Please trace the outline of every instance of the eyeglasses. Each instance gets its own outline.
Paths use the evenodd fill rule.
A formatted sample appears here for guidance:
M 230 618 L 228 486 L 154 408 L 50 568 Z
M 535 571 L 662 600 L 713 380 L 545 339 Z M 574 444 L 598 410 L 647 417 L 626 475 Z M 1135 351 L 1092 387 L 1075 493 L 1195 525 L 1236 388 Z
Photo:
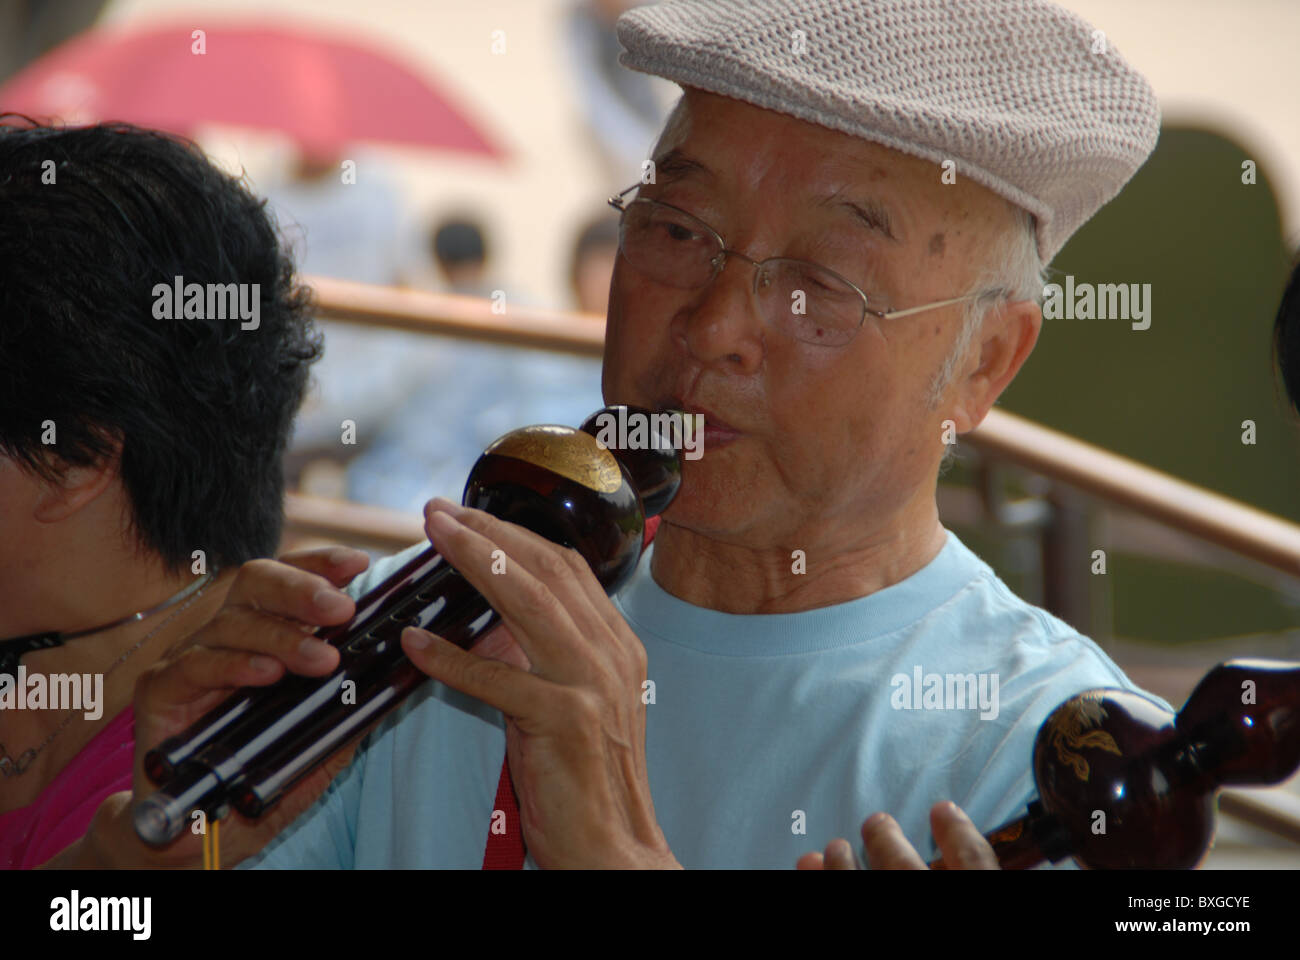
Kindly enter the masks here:
M 711 283 L 732 255 L 755 266 L 753 291 L 765 322 L 803 342 L 827 346 L 842 346 L 853 340 L 869 314 L 882 320 L 891 320 L 986 296 L 980 293 L 890 312 L 856 285 L 828 268 L 808 261 L 777 257 L 758 262 L 738 251 L 727 249 L 721 234 L 695 216 L 673 205 L 647 198 L 623 199 L 642 184 L 637 184 L 608 199 L 609 205 L 620 212 L 619 249 L 630 265 L 649 280 L 678 289 L 698 289 Z

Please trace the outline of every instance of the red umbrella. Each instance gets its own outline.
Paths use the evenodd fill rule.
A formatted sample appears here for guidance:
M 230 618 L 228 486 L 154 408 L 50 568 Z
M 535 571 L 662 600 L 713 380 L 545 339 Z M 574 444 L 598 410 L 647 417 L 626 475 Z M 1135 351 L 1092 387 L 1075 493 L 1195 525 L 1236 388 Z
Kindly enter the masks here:
M 118 120 L 183 134 L 192 133 L 198 124 L 213 123 L 284 131 L 312 154 L 334 156 L 346 145 L 363 141 L 447 149 L 500 158 L 503 152 L 456 107 L 431 79 L 392 59 L 389 54 L 356 41 L 268 25 L 216 25 L 205 29 L 200 54 L 192 23 L 144 30 L 91 31 L 72 39 L 22 70 L 0 90 L 0 110 L 77 123 Z

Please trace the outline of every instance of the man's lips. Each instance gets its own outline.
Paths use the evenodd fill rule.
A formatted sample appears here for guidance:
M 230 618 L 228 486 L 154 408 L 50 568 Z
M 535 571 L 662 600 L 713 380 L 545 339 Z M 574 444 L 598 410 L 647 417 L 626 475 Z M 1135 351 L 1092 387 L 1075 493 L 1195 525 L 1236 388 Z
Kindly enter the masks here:
M 728 423 L 711 410 L 694 404 L 684 404 L 680 402 L 674 402 L 675 408 L 693 417 L 701 415 L 704 421 L 704 432 L 703 437 L 705 449 L 728 444 L 741 436 L 744 432 Z

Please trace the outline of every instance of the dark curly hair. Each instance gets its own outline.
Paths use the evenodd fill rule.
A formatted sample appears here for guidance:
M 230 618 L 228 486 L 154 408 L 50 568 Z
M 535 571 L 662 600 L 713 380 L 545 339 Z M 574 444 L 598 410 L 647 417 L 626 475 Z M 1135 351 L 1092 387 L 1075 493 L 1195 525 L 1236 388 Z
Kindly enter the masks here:
M 1291 405 L 1300 413 L 1300 251 L 1298 251 L 1288 283 L 1284 290 L 1275 321 L 1273 344 L 1275 360 Z
M 282 248 L 274 218 L 241 181 L 218 170 L 192 142 L 119 123 L 73 128 L 40 125 L 24 117 L 2 115 L 0 124 L 0 451 L 32 474 L 55 482 L 68 467 L 99 464 L 121 447 L 119 474 L 133 510 L 132 526 L 141 545 L 159 555 L 172 573 L 191 563 L 192 550 L 203 549 L 211 566 L 224 567 L 274 553 L 283 523 L 283 453 L 314 362 L 322 352 L 321 339 L 312 322 L 311 291 L 295 282 L 294 265 Z M 154 319 L 155 286 L 179 276 L 187 283 L 259 284 L 259 326 L 242 330 L 240 318 Z M 44 421 L 54 421 L 56 443 L 42 443 Z

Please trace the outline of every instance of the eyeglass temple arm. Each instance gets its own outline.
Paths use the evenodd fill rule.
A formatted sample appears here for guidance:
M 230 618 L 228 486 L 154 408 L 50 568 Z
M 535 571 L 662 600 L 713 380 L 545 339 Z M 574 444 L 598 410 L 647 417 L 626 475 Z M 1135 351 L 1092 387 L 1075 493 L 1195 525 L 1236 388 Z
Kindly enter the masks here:
M 622 210 L 625 204 L 624 197 L 644 184 L 638 182 L 615 195 L 608 198 L 607 203 L 614 208 Z
M 978 299 L 992 292 L 996 292 L 1001 296 L 1006 295 L 1004 291 L 986 291 L 969 295 L 926 304 L 903 310 L 881 313 L 870 311 L 880 318 L 890 320 L 915 314 L 945 306 L 968 301 Z

